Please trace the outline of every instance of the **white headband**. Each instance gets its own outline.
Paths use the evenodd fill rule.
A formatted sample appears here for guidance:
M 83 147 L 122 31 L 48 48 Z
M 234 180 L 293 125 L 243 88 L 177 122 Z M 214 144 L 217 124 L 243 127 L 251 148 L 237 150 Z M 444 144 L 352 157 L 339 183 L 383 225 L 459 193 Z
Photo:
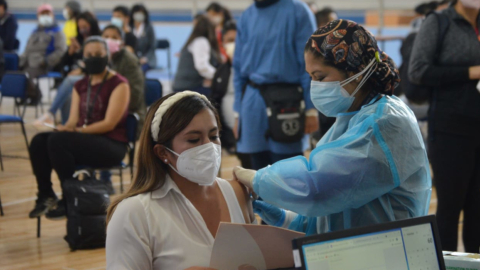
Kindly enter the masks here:
M 209 103 L 210 103 L 206 96 L 200 94 L 196 92 L 190 91 L 186 91 L 180 92 L 170 97 L 163 102 L 159 107 L 155 113 L 154 119 L 153 120 L 151 124 L 151 129 L 152 137 L 155 142 L 157 142 L 163 115 L 177 102 L 182 99 L 188 96 L 197 96 L 203 99 Z

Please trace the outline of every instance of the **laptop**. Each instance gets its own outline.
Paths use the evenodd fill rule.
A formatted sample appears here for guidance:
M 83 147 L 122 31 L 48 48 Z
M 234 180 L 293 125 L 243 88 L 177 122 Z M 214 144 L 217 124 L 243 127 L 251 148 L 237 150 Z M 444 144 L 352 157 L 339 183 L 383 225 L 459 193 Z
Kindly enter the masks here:
M 299 238 L 292 241 L 296 269 L 311 270 L 438 270 L 446 270 L 439 239 L 435 216 L 426 216 L 424 217 L 410 219 L 341 231 Z

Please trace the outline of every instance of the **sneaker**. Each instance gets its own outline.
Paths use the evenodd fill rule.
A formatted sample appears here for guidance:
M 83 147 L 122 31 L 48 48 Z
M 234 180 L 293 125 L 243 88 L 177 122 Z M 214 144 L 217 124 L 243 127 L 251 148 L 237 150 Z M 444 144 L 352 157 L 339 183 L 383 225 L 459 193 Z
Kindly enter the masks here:
M 37 128 L 45 128 L 44 124 L 54 125 L 55 124 L 54 117 L 50 112 L 47 112 L 33 122 L 33 126 Z
M 57 205 L 58 199 L 55 197 L 39 197 L 36 201 L 35 207 L 34 208 L 29 214 L 29 218 L 36 218 L 43 215 L 49 211 L 51 209 Z
M 55 209 L 52 209 L 47 212 L 45 216 L 46 216 L 47 219 L 54 220 L 61 220 L 66 218 L 66 210 L 65 203 L 66 203 L 63 198 L 62 200 L 58 201 L 57 206 Z

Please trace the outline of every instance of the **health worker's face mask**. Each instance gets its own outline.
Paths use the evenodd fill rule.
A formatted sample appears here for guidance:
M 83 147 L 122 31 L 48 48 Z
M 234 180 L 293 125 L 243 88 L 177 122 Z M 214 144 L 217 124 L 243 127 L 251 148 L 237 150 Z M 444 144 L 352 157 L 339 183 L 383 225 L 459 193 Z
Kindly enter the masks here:
M 373 59 L 369 65 L 361 72 L 341 82 L 337 81 L 331 82 L 325 82 L 311 81 L 311 88 L 310 92 L 312 101 L 315 107 L 326 116 L 331 117 L 335 117 L 340 113 L 347 112 L 352 105 L 355 99 L 355 95 L 374 72 L 376 68 L 376 59 Z M 352 94 L 350 94 L 342 87 L 352 82 L 364 74 L 365 75 Z
M 167 149 L 178 157 L 176 165 L 177 169 L 175 169 L 170 163 L 169 165 L 173 170 L 183 177 L 202 186 L 210 186 L 214 183 L 221 165 L 221 146 L 213 143 L 208 143 L 184 151 L 180 154 L 178 154 L 172 150 L 167 148 Z

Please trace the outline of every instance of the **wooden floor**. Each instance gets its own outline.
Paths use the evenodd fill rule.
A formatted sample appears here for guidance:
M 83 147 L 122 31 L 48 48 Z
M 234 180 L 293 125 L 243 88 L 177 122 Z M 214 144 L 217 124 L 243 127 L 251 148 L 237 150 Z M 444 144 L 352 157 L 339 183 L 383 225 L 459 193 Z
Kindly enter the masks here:
M 5 214 L 0 219 L 0 270 L 29 269 L 62 269 L 66 270 L 81 269 L 105 269 L 105 250 L 101 249 L 86 251 L 79 251 L 71 252 L 63 238 L 66 233 L 66 221 L 50 221 L 44 218 L 42 220 L 42 238 L 36 238 L 36 219 L 28 219 L 28 212 L 33 208 L 36 195 L 37 188 L 19 124 L 2 124 L 0 128 L 0 145 L 3 156 L 5 170 L 0 173 L 0 194 Z M 238 160 L 231 156 L 224 156 L 222 167 L 222 178 L 231 178 L 233 167 L 238 164 Z M 31 124 L 34 118 L 34 108 L 29 108 L 25 119 L 27 132 L 29 140 L 38 132 Z M 0 113 L 11 114 L 13 110 L 11 102 L 5 99 L 0 108 Z M 434 191 L 429 212 L 434 214 L 436 207 L 436 199 Z M 54 191 L 60 192 L 59 183 L 56 174 L 53 174 Z M 119 187 L 119 178 L 114 175 L 113 179 L 117 192 Z

